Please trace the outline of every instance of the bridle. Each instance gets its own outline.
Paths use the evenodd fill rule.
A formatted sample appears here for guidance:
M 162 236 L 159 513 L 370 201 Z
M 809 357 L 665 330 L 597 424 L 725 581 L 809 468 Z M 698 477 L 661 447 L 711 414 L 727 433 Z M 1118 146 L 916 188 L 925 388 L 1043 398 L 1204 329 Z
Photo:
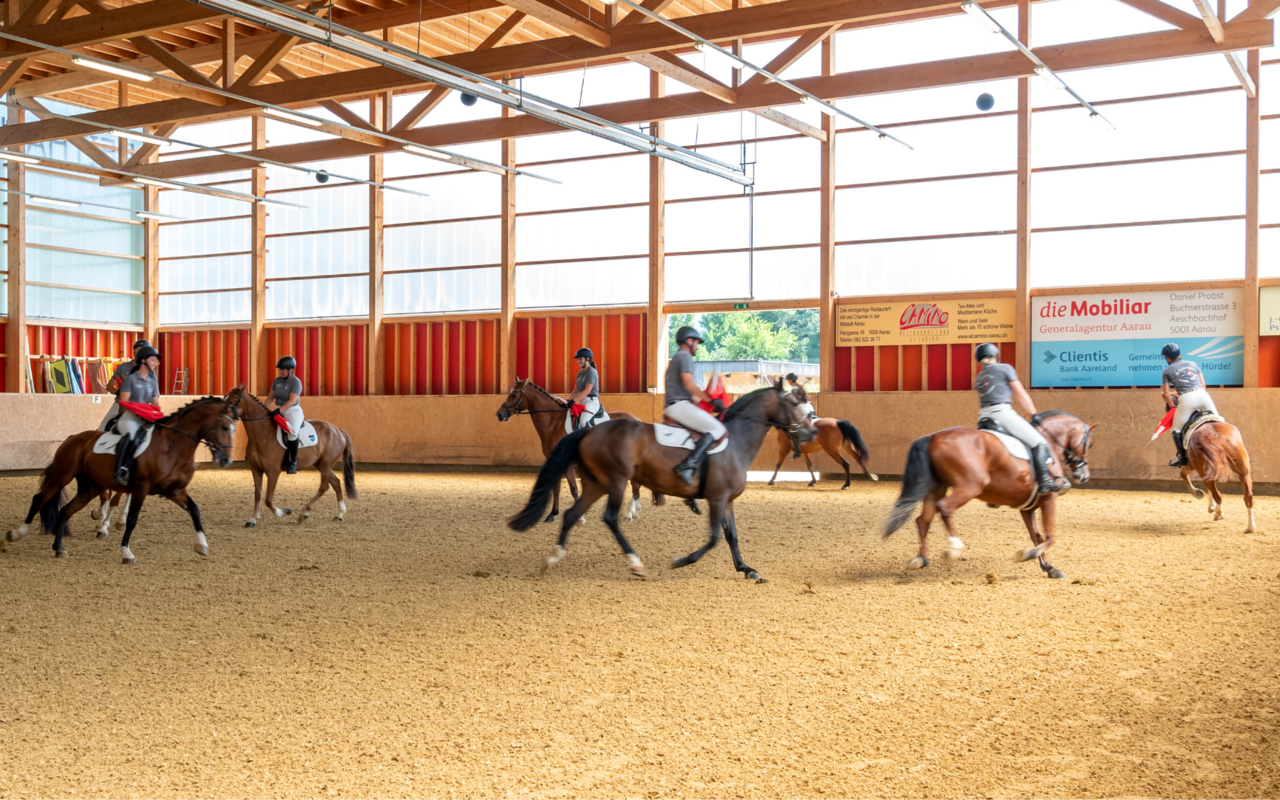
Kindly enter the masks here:
M 225 413 L 221 413 L 218 418 L 225 419 L 229 424 L 231 435 L 231 443 L 223 445 L 199 434 L 193 434 L 156 421 L 150 424 L 189 438 L 198 444 L 205 444 L 209 449 L 212 457 L 216 460 L 220 451 L 225 451 L 229 459 L 234 445 L 236 419 Z
M 521 410 L 520 407 L 530 382 L 526 381 L 520 385 L 519 392 L 515 399 L 514 404 L 509 406 L 506 401 L 500 406 L 500 410 L 506 411 L 509 416 L 530 415 L 540 413 L 563 413 L 566 409 L 563 407 L 553 409 L 533 410 Z
M 1068 449 L 1064 443 L 1060 441 L 1043 425 L 1037 426 L 1046 437 L 1059 447 L 1063 454 L 1063 462 L 1075 472 L 1079 473 L 1089 463 L 1086 457 L 1091 444 L 1091 435 L 1092 429 L 1081 420 L 1085 427 L 1085 433 L 1080 443 L 1074 448 Z

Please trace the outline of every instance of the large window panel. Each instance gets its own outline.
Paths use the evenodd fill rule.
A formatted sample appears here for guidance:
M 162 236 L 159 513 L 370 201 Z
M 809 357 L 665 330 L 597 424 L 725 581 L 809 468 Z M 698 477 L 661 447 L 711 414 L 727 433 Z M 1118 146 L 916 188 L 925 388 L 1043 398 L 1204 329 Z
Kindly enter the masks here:
M 199 292 L 203 291 L 248 288 L 251 283 L 251 257 L 247 254 L 242 255 L 198 258 L 184 258 L 173 260 L 161 260 L 159 267 L 159 289 L 160 293 L 181 292 Z M 179 321 L 167 318 L 162 312 L 162 324 L 171 324 Z
M 26 297 L 28 318 L 105 323 L 110 324 L 143 324 L 143 298 L 141 294 L 122 294 L 28 285 Z M 28 251 L 29 259 L 34 251 Z
M 80 287 L 124 291 L 142 291 L 144 287 L 142 263 L 141 259 L 126 259 L 103 254 L 90 254 L 46 249 L 29 245 L 26 252 L 27 262 L 27 280 L 68 285 Z
M 161 190 L 159 194 L 159 212 L 186 220 L 194 220 L 251 215 L 253 203 L 224 197 L 176 190 Z M 250 183 L 244 182 L 218 187 L 227 190 L 248 194 L 251 190 Z M 268 217 L 277 210 L 284 214 L 289 210 L 282 207 L 269 206 Z M 291 198 L 284 197 L 289 202 L 294 202 Z
M 275 237 L 267 239 L 266 278 L 286 278 L 313 277 L 359 272 L 369 272 L 369 236 L 366 230 L 292 236 Z
M 1218 53 L 1206 55 L 1064 72 L 1061 77 L 1071 88 L 1091 102 L 1183 92 L 1204 89 L 1239 86 L 1238 82 L 1226 61 Z M 1031 80 L 1030 84 L 1032 108 L 1076 103 L 1068 93 L 1053 88 L 1043 80 Z
M 665 299 L 669 302 L 684 302 L 708 300 L 750 299 L 751 283 L 749 254 L 744 252 L 667 257 L 665 261 Z
M 648 207 L 638 207 L 518 217 L 516 221 L 516 261 L 521 262 L 547 261 L 565 259 L 639 255 L 648 255 Z
M 929 295 L 944 292 L 1006 290 L 1016 287 L 1016 234 L 996 235 L 837 246 L 834 281 L 837 293 L 844 296 L 889 295 L 919 293 Z
M 134 212 L 143 208 L 143 194 L 140 190 L 114 186 L 99 186 L 96 179 L 90 180 L 28 168 L 27 173 L 27 192 L 54 198 L 98 204 L 87 213 L 129 220 L 136 220 Z M 32 210 L 37 206 L 29 205 Z
M 1260 113 L 1264 115 L 1280 113 L 1280 91 L 1273 87 L 1280 85 L 1280 63 L 1261 65 L 1260 82 L 1264 88 L 1259 94 L 1260 106 Z
M 747 144 L 748 160 L 755 160 L 755 184 L 754 189 L 757 193 L 764 192 L 818 187 L 820 183 L 820 143 L 808 137 L 798 137 L 780 140 Z M 723 183 L 732 185 L 730 181 L 719 180 Z
M 1016 117 L 1005 115 L 942 123 L 915 125 L 894 131 L 895 135 L 910 143 L 915 149 L 890 144 L 868 131 L 853 131 L 837 135 L 836 181 L 840 184 L 864 183 L 1011 170 L 1016 169 L 1017 147 Z
M 1264 170 L 1269 169 L 1280 169 L 1280 118 L 1264 120 L 1260 123 L 1260 168 Z M 1275 92 L 1280 95 L 1280 89 Z M 1280 74 L 1276 74 L 1279 79 Z
M 251 249 L 251 219 L 224 219 L 205 222 L 189 222 L 162 225 L 160 229 L 160 252 L 162 258 L 180 257 L 223 253 L 246 252 Z
M 1031 239 L 1030 282 L 1032 286 L 1046 287 L 1189 281 L 1242 278 L 1244 274 L 1244 224 L 1242 220 L 1222 221 L 1033 233 Z
M 820 192 L 815 191 L 801 193 L 755 197 L 753 211 L 749 206 L 747 224 L 754 227 L 754 236 L 751 245 L 755 247 L 767 247 L 802 244 L 818 244 L 820 235 Z
M 272 198 L 305 206 L 301 208 L 271 206 L 267 218 L 267 234 L 309 232 L 363 226 L 368 226 L 368 189 L 364 185 L 349 185 L 276 194 Z
M 395 315 L 494 310 L 500 308 L 501 268 L 447 270 L 419 273 L 385 274 L 385 314 Z
M 836 62 L 841 72 L 875 69 L 1016 50 L 1004 37 L 992 35 L 964 13 L 949 16 L 845 31 L 835 35 Z M 990 14 L 1009 30 L 1017 31 L 1017 8 L 991 9 Z
M 1237 215 L 1244 213 L 1244 156 L 1224 157 L 1035 173 L 1032 177 L 1031 227 L 1036 228 Z
M 645 303 L 648 299 L 648 258 L 638 258 L 591 262 L 577 262 L 562 264 L 541 264 L 521 265 L 516 267 L 516 288 L 517 306 L 521 308 L 534 308 L 619 305 Z
M 393 191 L 384 191 L 384 224 L 442 220 L 496 215 L 500 214 L 501 178 L 495 174 L 476 172 L 461 172 L 427 178 L 395 181 L 392 185 L 403 187 L 429 195 L 425 197 Z M 521 189 L 528 188 L 532 179 L 522 179 Z
M 273 281 L 267 284 L 266 301 L 267 319 L 274 320 L 314 319 L 364 316 L 368 314 L 369 279 L 365 276 L 340 278 L 320 278 L 301 280 Z
M 665 243 L 667 252 L 690 252 L 746 248 L 749 244 L 749 229 L 750 221 L 747 197 L 693 202 L 669 203 L 665 205 Z
M 1080 107 L 1035 113 L 1032 121 L 1033 139 L 1031 154 L 1033 168 L 1241 150 L 1245 147 L 1245 97 L 1242 91 L 1230 91 L 1176 98 L 1104 106 L 1100 111 L 1118 127 L 1113 132 L 1089 118 L 1088 112 Z M 1010 151 L 1016 154 L 1016 141 Z
M 539 174 L 559 180 L 560 184 L 524 178 L 516 194 L 519 213 L 647 202 L 649 190 L 648 181 L 649 155 L 637 155 L 542 165 L 535 168 Z
M 1280 228 L 1264 228 L 1259 233 L 1259 277 L 1280 277 Z
M 782 300 L 816 298 L 820 296 L 820 250 L 815 247 L 761 251 L 754 253 L 752 269 L 752 300 Z
M 864 96 L 841 102 L 840 106 L 873 124 L 882 125 L 893 123 L 947 119 L 991 113 L 1017 111 L 1017 81 L 1012 79 L 1002 80 Z M 983 93 L 991 93 L 996 103 L 990 113 L 976 108 L 976 98 Z M 857 124 L 842 117 L 837 119 L 837 124 L 841 129 L 860 128 Z M 911 128 L 906 128 L 893 134 L 911 144 Z M 885 150 L 903 147 L 885 139 L 881 144 Z
M 419 225 L 384 229 L 384 263 L 386 271 L 497 264 L 501 261 L 501 220 L 482 220 L 478 221 Z
M 1261 224 L 1269 224 L 1280 223 L 1280 173 L 1274 173 L 1259 176 L 1259 220 Z
M 142 253 L 143 225 L 64 213 L 29 204 L 26 215 L 26 234 L 28 243 L 62 247 L 70 247 L 117 255 L 133 255 Z
M 994 231 L 1013 231 L 1016 227 L 1016 176 L 1010 175 L 840 190 L 836 194 L 836 236 L 838 241 L 863 240 Z
M 251 293 L 248 289 L 243 291 L 173 295 L 160 295 L 159 300 L 159 307 L 162 324 L 170 325 L 235 323 L 249 321 L 251 317 Z

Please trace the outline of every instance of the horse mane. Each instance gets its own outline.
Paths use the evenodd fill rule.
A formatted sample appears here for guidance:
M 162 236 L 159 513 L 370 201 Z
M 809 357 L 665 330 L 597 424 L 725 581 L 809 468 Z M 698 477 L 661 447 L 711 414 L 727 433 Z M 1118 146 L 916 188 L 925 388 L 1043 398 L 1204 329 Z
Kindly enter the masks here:
M 1082 420 L 1071 413 L 1059 410 L 1047 410 L 1040 413 L 1041 419 L 1061 416 L 1070 418 L 1071 419 L 1082 422 Z
M 738 399 L 727 408 L 724 414 L 724 421 L 729 422 L 741 415 L 749 405 L 762 398 L 767 393 L 771 391 L 776 391 L 776 387 L 771 386 L 755 390 L 748 394 Z
M 175 412 L 164 417 L 157 421 L 160 423 L 168 423 L 180 419 L 196 409 L 201 408 L 212 402 L 217 402 L 229 405 L 223 397 L 211 396 L 206 396 L 195 400 L 185 405 Z
M 796 386 L 792 391 L 799 399 L 802 402 L 810 402 L 810 399 L 805 389 L 801 386 Z

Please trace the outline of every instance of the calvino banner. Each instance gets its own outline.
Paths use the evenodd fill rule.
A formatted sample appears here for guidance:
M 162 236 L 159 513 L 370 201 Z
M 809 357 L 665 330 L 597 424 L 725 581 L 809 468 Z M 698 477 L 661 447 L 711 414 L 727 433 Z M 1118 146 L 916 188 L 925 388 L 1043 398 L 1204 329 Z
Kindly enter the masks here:
M 882 304 L 836 305 L 837 346 L 886 345 L 999 342 L 1013 341 L 1015 337 L 1015 302 L 1013 298 L 888 302 Z

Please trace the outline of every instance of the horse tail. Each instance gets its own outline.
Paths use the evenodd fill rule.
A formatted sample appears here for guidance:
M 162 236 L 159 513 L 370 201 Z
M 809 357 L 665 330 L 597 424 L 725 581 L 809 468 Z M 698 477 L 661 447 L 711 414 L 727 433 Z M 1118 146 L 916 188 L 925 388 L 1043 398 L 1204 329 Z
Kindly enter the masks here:
M 527 531 L 536 525 L 542 517 L 554 491 L 558 490 L 560 482 L 570 467 L 578 460 L 581 441 L 592 429 L 584 428 L 566 435 L 555 446 L 539 472 L 529 499 L 525 507 L 508 521 L 508 526 L 515 531 Z
M 935 486 L 933 471 L 929 450 L 931 435 L 918 438 L 910 447 L 903 475 L 901 493 L 883 529 L 885 539 L 902 527 L 918 505 Z
M 665 506 L 666 502 L 666 497 L 663 493 L 656 491 L 652 491 L 652 500 L 655 507 Z
M 1229 480 L 1235 466 L 1231 457 L 1231 444 L 1225 437 L 1213 430 L 1206 427 L 1199 430 L 1187 450 L 1199 451 L 1203 460 L 1203 467 L 1200 471 L 1202 479 L 1207 482 L 1219 482 Z
M 343 430 L 345 442 L 343 453 L 343 472 L 344 488 L 347 495 L 351 500 L 359 499 L 359 495 L 355 483 L 355 470 L 353 456 L 353 446 L 349 435 Z
M 61 510 L 64 505 L 61 491 L 53 494 L 39 510 L 43 532 L 50 534 L 57 534 L 56 525 Z M 45 489 L 49 481 L 53 467 L 53 462 L 45 468 L 41 476 L 37 498 Z M 69 525 L 64 525 L 63 536 L 68 533 Z
M 868 452 L 867 447 L 863 438 L 856 426 L 846 420 L 841 419 L 837 421 L 838 427 L 846 441 L 847 441 L 860 462 L 865 461 L 868 457 Z

